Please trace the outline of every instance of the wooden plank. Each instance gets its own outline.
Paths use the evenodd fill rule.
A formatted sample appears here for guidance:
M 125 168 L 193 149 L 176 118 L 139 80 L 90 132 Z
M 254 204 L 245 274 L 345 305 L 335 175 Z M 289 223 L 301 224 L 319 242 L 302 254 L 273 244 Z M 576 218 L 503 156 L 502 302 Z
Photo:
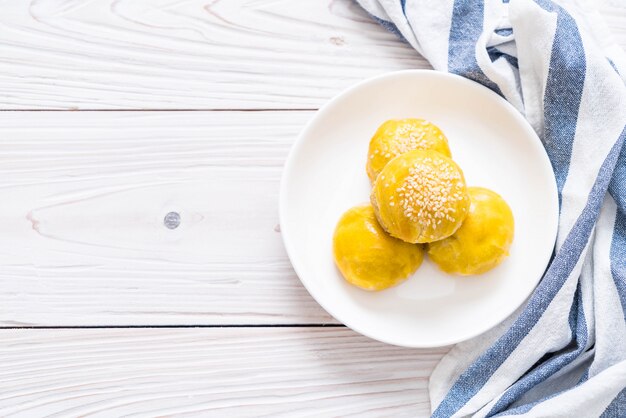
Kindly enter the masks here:
M 138 325 L 326 323 L 335 322 L 306 292 L 293 271 L 283 247 L 278 225 L 278 192 L 283 163 L 294 139 L 313 112 L 43 112 L 0 112 L 0 229 L 4 235 L 0 243 L 0 325 Z M 173 210 L 182 216 L 180 227 L 170 230 L 163 223 L 164 216 Z
M 316 108 L 339 91 L 359 80 L 388 71 L 412 68 L 428 68 L 427 62 L 408 46 L 379 26 L 353 0 L 236 0 L 207 2 L 203 0 L 123 0 L 43 2 L 7 0 L 0 2 L 3 11 L 0 18 L 0 109 L 185 109 Z
M 59 416 L 88 416 L 99 417 L 122 416 L 143 417 L 152 416 L 279 417 L 413 417 L 428 416 L 427 379 L 433 367 L 447 349 L 419 350 L 399 348 L 375 342 L 344 328 L 272 328 L 268 329 L 232 328 L 168 329 L 31 330 L 4 331 L 0 343 L 0 415 L 4 417 Z
M 0 83 L 0 109 L 182 109 L 317 108 L 329 98 L 356 81 L 384 72 L 412 68 L 429 68 L 428 63 L 408 46 L 377 25 L 351 0 L 236 0 L 208 2 L 201 0 L 139 0 L 85 2 L 81 0 L 46 2 L 4 0 L 1 4 Z M 618 0 L 603 0 L 596 3 L 620 44 L 626 47 L 626 34 L 623 23 L 626 18 L 626 6 Z
M 413 50 L 376 24 L 351 0 L 237 0 L 206 2 L 202 0 L 121 0 L 44 2 L 3 0 L 0 22 L 0 109 L 243 109 L 316 108 L 341 90 L 359 80 L 388 71 L 413 68 L 429 68 L 428 63 Z M 623 23 L 626 18 L 626 6 L 622 0 L 603 0 L 593 3 L 599 8 L 620 45 L 626 46 L 626 34 Z

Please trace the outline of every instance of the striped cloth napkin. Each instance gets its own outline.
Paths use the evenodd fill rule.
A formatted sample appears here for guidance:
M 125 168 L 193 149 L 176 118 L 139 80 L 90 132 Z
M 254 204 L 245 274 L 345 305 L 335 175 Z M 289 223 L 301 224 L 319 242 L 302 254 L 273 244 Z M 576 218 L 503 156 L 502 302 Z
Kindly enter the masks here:
M 433 417 L 494 416 L 577 417 L 626 417 L 626 147 L 622 147 L 626 137 L 626 88 L 622 77 L 626 76 L 626 61 L 622 50 L 609 42 L 610 37 L 596 12 L 586 10 L 580 2 L 540 0 L 358 0 L 362 7 L 383 25 L 400 36 L 428 60 L 436 70 L 452 72 L 481 83 L 504 97 L 524 115 L 542 140 L 553 166 L 559 192 L 560 216 L 557 242 L 554 257 L 540 284 L 524 306 L 497 328 L 475 339 L 456 345 L 433 372 L 429 386 Z

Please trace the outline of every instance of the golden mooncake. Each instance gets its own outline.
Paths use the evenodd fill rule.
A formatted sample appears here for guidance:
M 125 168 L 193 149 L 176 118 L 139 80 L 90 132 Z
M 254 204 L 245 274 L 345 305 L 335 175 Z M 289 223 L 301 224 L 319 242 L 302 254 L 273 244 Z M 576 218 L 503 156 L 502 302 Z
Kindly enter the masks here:
M 448 141 L 442 131 L 435 125 L 423 119 L 408 118 L 406 119 L 396 119 L 388 120 L 381 125 L 370 140 L 366 168 L 369 179 L 373 182 L 390 160 L 406 152 L 416 149 L 429 149 L 440 152 L 447 157 L 451 157 Z
M 423 261 L 424 250 L 421 245 L 410 244 L 389 236 L 377 222 L 373 209 L 369 204 L 352 208 L 343 214 L 336 227 L 333 239 L 333 250 L 335 263 L 345 279 L 352 284 L 366 290 L 382 290 L 398 284 L 416 271 Z
M 497 266 L 508 256 L 508 252 L 514 236 L 514 220 L 512 212 L 505 200 L 498 194 L 488 189 L 479 187 L 470 187 L 468 190 L 471 202 L 469 212 L 462 225 L 452 236 L 429 244 L 428 254 L 435 263 L 445 272 L 463 275 L 472 275 L 484 273 Z
M 436 151 L 419 149 L 404 153 L 389 162 L 381 172 L 374 183 L 371 199 L 377 218 L 381 225 L 390 235 L 410 243 L 427 243 L 445 238 L 453 234 L 460 227 L 468 212 L 470 203 L 463 172 L 453 160 Z

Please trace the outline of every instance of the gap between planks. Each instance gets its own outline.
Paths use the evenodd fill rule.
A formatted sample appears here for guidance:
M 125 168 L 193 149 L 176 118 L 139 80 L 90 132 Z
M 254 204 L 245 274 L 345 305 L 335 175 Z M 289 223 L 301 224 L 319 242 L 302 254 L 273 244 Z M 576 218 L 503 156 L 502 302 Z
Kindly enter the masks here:
M 156 330 L 45 330 L 41 331 L 19 330 L 5 333 L 0 348 L 3 361 L 0 365 L 0 416 L 24 417 L 39 416 L 79 416 L 102 417 L 119 416 L 150 417 L 160 416 L 263 417 L 289 418 L 319 416 L 364 417 L 426 417 L 430 415 L 428 379 L 434 367 L 448 349 L 407 349 L 378 343 L 344 328 L 310 328 L 280 329 L 257 329 L 172 330 L 167 332 Z

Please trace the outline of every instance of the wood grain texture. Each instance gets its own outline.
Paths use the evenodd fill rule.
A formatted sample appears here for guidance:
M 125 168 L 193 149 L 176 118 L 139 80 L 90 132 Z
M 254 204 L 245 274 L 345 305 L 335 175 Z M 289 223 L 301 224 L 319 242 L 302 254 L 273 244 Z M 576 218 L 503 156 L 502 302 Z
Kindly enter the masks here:
M 28 0 L 1 0 L 2 13 L 0 19 L 0 109 L 243 109 L 316 108 L 336 93 L 359 80 L 388 71 L 415 68 L 429 68 L 428 63 L 413 50 L 375 23 L 351 0 L 156 0 L 48 1 Z M 617 0 L 602 0 L 593 3 L 600 10 L 619 44 L 626 47 L 626 4 Z
M 0 109 L 183 109 L 316 108 L 339 91 L 364 78 L 392 70 L 429 67 L 426 61 L 413 50 L 375 23 L 351 0 L 188 0 L 139 1 L 135 0 L 67 1 L 1 0 L 0 29 Z
M 289 324 L 335 322 L 308 294 L 295 275 L 283 248 L 278 222 L 278 192 L 283 163 L 294 139 L 313 112 L 0 112 L 0 229 L 3 235 L 0 246 L 0 326 L 45 325 Z M 169 211 L 179 212 L 183 221 L 176 230 L 166 229 L 162 220 Z
M 212 417 L 421 417 L 428 415 L 427 379 L 433 367 L 447 349 L 419 350 L 399 348 L 375 342 L 344 328 L 318 329 L 314 328 L 298 329 L 215 329 L 154 330 L 146 329 L 88 330 L 18 330 L 2 336 L 0 345 L 0 417 L 62 416 L 101 417 L 205 416 Z

